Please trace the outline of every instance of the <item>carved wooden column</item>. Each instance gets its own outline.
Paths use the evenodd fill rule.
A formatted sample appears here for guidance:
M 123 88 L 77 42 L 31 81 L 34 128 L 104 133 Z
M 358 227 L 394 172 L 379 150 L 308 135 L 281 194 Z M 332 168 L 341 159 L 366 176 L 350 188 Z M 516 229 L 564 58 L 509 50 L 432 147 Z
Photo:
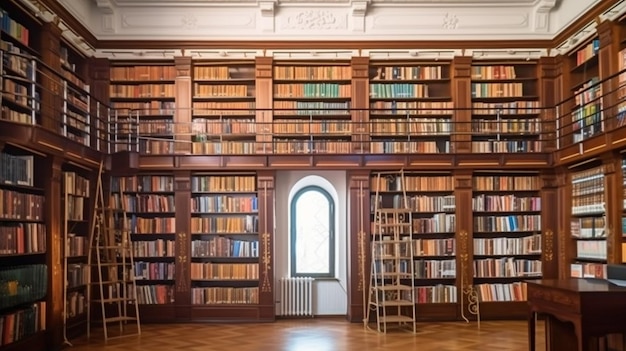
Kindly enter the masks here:
M 257 57 L 256 60 L 256 120 L 257 125 L 256 128 L 256 152 L 264 154 L 267 153 L 272 153 L 272 141 L 273 101 L 273 57 Z
M 89 68 L 88 73 L 88 83 L 90 86 L 90 93 L 93 98 L 91 102 L 91 109 L 92 121 L 90 130 L 91 136 L 91 145 L 101 151 L 105 152 L 109 152 L 108 145 L 110 126 L 108 125 L 110 113 L 109 107 L 110 83 L 110 65 L 108 59 L 100 58 L 88 58 L 87 63 Z
M 551 169 L 541 174 L 541 195 L 540 193 L 541 209 L 542 256 L 541 260 L 543 270 L 542 274 L 544 278 L 549 279 L 558 278 L 557 236 L 558 220 L 560 211 L 555 212 L 558 202 L 558 187 L 556 175 Z
M 556 238 L 557 242 L 558 262 L 558 279 L 570 278 L 570 266 L 575 256 L 576 249 L 571 237 L 571 226 L 572 200 L 571 171 L 566 168 L 560 168 L 556 170 L 557 194 L 557 199 L 558 229 Z
M 567 145 L 571 145 L 573 141 L 571 112 L 574 105 L 574 101 L 572 98 L 571 84 L 572 86 L 571 70 L 574 68 L 571 60 L 566 56 L 560 55 L 555 58 L 556 62 L 555 95 L 556 108 L 555 112 L 556 114 L 555 119 L 560 127 L 557 133 L 559 136 L 559 141 L 557 144 L 557 149 L 562 148 Z
M 354 153 L 369 153 L 370 149 L 370 136 L 369 115 L 369 57 L 353 57 L 351 61 L 352 73 L 351 102 L 352 114 L 351 118 L 352 122 L 352 141 L 353 147 L 352 149 Z
M 618 126 L 614 117 L 617 115 L 617 104 L 619 100 L 617 93 L 617 89 L 619 82 L 617 77 L 609 79 L 612 75 L 619 71 L 619 59 L 618 55 L 624 34 L 622 29 L 617 23 L 610 21 L 603 21 L 597 26 L 597 31 L 599 38 L 599 50 L 598 54 L 599 64 L 599 76 L 600 80 L 605 80 L 602 84 L 602 105 L 605 110 L 604 112 L 605 130 L 610 130 Z
M 460 170 L 454 173 L 454 183 L 456 230 L 457 272 L 457 285 L 459 292 L 458 301 L 463 303 L 463 305 L 469 309 L 460 311 L 461 315 L 474 314 L 475 312 L 472 308 L 473 296 L 472 298 L 473 284 L 473 227 L 472 197 L 473 193 L 472 170 Z
M 605 177 L 604 189 L 605 201 L 607 253 L 607 263 L 622 263 L 621 246 L 622 238 L 621 234 L 623 199 L 623 190 L 621 170 L 621 153 L 609 153 L 604 155 L 603 163 L 604 167 Z
M 60 47 L 61 30 L 53 21 L 42 25 L 40 38 L 41 58 L 46 66 L 40 67 L 40 72 L 39 76 L 42 89 L 40 93 L 41 103 L 41 119 L 40 124 L 45 128 L 57 133 L 61 133 L 61 120 L 63 101 L 63 90 L 59 74 L 61 72 Z
M 471 152 L 471 125 L 472 113 L 471 109 L 472 105 L 471 98 L 471 69 L 472 57 L 466 57 L 455 57 L 452 62 L 452 99 L 455 109 L 453 118 L 451 144 L 451 152 L 458 153 L 466 153 Z
M 175 250 L 175 270 L 176 274 L 175 295 L 175 318 L 178 320 L 187 321 L 191 319 L 191 311 L 189 307 L 191 303 L 191 275 L 190 271 L 191 265 L 191 234 L 190 230 L 191 220 L 191 176 L 189 171 L 175 171 L 174 174 L 175 229 L 176 227 Z
M 275 224 L 274 221 L 274 210 L 275 188 L 276 176 L 275 171 L 258 171 L 257 176 L 258 208 L 259 218 L 259 318 L 262 320 L 275 320 L 275 314 L 274 277 L 273 269 L 274 261 L 273 245 Z
M 63 159 L 58 157 L 49 157 L 41 162 L 41 167 L 37 172 L 41 178 L 44 191 L 45 200 L 44 205 L 45 220 L 47 231 L 47 264 L 49 268 L 48 287 L 48 301 L 46 323 L 49 330 L 49 345 L 62 345 L 63 341 L 63 329 L 64 299 L 63 292 L 65 281 L 63 270 L 63 249 L 62 220 L 63 216 L 62 209 L 62 169 Z
M 552 152 L 556 150 L 556 115 L 554 107 L 556 104 L 556 92 L 557 62 L 554 57 L 542 57 L 539 61 L 538 70 L 539 68 L 539 85 L 538 89 L 539 105 L 543 108 L 540 112 L 541 128 L 541 150 L 544 152 Z
M 347 175 L 348 188 L 348 201 L 350 210 L 350 214 L 348 220 L 350 229 L 348 241 L 348 279 L 349 283 L 348 290 L 348 320 L 351 322 L 363 322 L 369 291 L 370 261 L 370 225 L 371 221 L 370 212 L 370 172 L 365 170 L 349 171 Z
M 174 123 L 175 139 L 174 152 L 178 154 L 191 154 L 191 133 L 192 111 L 192 93 L 191 70 L 192 61 L 190 57 L 177 57 L 175 60 L 176 73 L 175 84 L 175 106 Z

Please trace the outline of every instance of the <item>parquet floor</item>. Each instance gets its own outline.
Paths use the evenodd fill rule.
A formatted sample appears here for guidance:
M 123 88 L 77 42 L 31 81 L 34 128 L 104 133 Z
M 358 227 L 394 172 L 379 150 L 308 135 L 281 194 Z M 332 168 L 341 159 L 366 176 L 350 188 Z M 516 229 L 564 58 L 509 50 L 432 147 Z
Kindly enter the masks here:
M 430 351 L 461 351 L 465 350 L 488 351 L 528 351 L 527 336 L 527 326 L 525 321 L 483 321 L 479 330 L 475 322 L 419 323 L 417 335 L 401 330 L 393 330 L 383 334 L 368 330 L 358 323 L 349 323 L 340 318 L 315 318 L 316 319 L 280 320 L 274 323 L 214 324 L 147 324 L 142 326 L 142 335 L 110 340 L 107 344 L 93 335 L 90 342 L 84 339 L 72 340 L 74 347 L 67 350 L 76 351 L 229 351 L 371 351 L 411 350 Z M 537 351 L 544 351 L 543 323 L 539 323 L 537 330 Z

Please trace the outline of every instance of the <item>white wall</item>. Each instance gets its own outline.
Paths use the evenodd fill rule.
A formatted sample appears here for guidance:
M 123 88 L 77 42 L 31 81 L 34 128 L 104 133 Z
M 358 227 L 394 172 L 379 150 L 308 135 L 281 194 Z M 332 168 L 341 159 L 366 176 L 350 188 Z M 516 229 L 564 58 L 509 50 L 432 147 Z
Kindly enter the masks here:
M 337 279 L 327 279 L 317 280 L 314 284 L 314 304 L 313 309 L 314 315 L 347 315 L 347 261 L 348 257 L 347 248 L 348 231 L 347 226 L 347 207 L 346 200 L 347 196 L 346 173 L 342 171 L 280 171 L 276 173 L 275 214 L 274 267 L 276 293 L 275 298 L 277 315 L 280 308 L 280 290 L 279 278 L 289 276 L 290 259 L 289 250 L 289 196 L 302 187 L 314 184 L 322 186 L 332 195 L 337 205 L 336 212 L 338 223 L 336 230 L 336 269 Z M 314 183 L 300 181 L 309 176 L 318 176 L 307 179 L 318 180 Z

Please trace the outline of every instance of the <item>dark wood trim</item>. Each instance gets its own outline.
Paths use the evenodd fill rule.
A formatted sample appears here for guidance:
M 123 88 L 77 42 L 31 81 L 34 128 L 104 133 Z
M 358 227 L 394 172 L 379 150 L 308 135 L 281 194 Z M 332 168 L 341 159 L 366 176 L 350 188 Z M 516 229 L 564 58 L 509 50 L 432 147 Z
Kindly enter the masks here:
M 610 8 L 617 3 L 617 0 L 611 1 L 599 1 L 595 6 L 580 17 L 563 30 L 556 35 L 552 42 L 552 47 L 559 45 L 573 35 L 579 30 L 589 23 L 595 20 L 599 20 L 599 16 L 604 12 Z
M 65 7 L 55 0 L 39 0 L 43 5 L 49 9 L 71 28 L 80 36 L 84 39 L 86 43 L 93 47 L 98 47 L 98 41 L 96 37 L 77 19 L 70 14 L 65 8 Z

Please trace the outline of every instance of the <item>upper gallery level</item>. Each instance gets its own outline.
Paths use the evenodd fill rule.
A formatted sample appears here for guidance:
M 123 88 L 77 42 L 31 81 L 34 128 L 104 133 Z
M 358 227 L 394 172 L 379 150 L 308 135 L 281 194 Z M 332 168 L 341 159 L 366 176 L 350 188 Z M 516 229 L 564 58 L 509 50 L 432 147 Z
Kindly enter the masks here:
M 623 33 L 626 26 L 621 5 L 594 7 L 592 20 L 584 19 L 563 44 L 551 48 L 509 49 L 492 47 L 484 49 L 340 48 L 302 49 L 294 48 L 257 50 L 252 47 L 220 50 L 198 48 L 149 50 L 133 49 L 99 50 L 110 58 L 93 58 L 69 39 L 65 20 L 54 20 L 41 6 L 33 16 L 20 0 L 3 5 L 2 59 L 3 119 L 23 125 L 33 124 L 72 142 L 58 147 L 61 151 L 71 145 L 108 153 L 128 149 L 148 155 L 219 155 L 221 160 L 262 155 L 249 165 L 269 165 L 268 155 L 298 156 L 286 165 L 317 165 L 310 156 L 337 167 L 379 165 L 381 159 L 414 167 L 428 160 L 435 166 L 462 164 L 548 166 L 558 163 L 570 163 L 604 149 L 623 147 L 622 119 L 626 106 L 623 93 L 626 44 Z M 475 161 L 473 156 L 488 154 L 494 161 Z M 325 156 L 344 156 L 340 163 Z M 11 139 L 20 133 L 6 133 Z

